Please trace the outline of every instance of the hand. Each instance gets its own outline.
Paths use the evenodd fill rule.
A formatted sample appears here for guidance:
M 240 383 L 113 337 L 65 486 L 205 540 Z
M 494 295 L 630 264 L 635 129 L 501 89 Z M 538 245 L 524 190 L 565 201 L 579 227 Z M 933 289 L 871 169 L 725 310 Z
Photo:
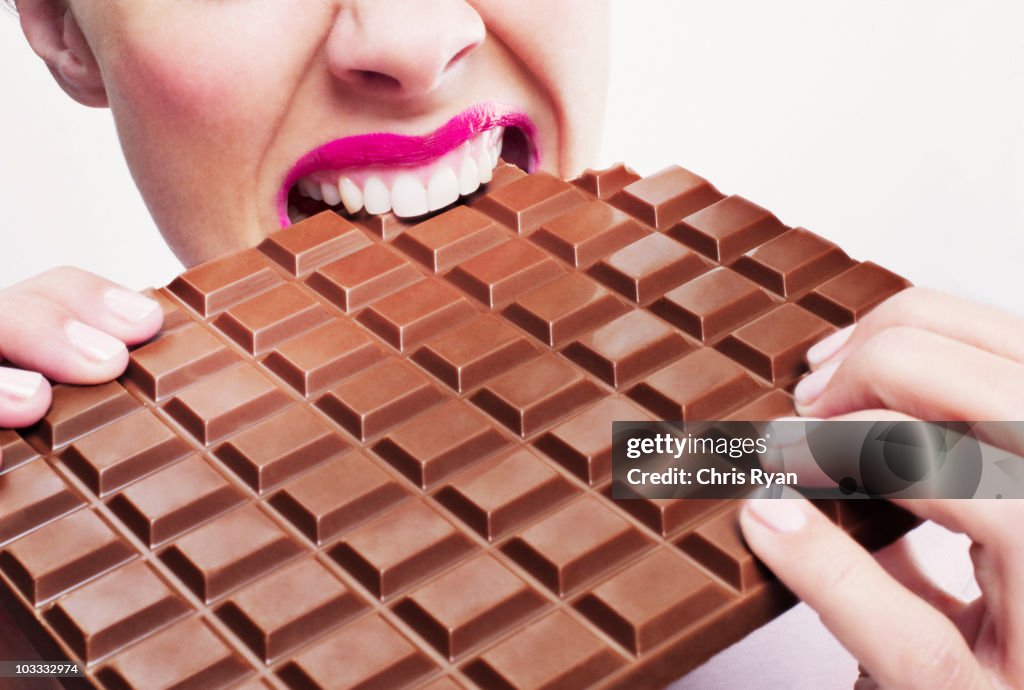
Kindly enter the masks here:
M 1024 501 L 906 500 L 896 502 L 921 517 L 967 535 L 973 541 L 970 552 L 981 594 L 974 602 L 963 602 L 948 595 L 920 572 L 898 541 L 878 561 L 803 499 L 750 501 L 741 512 L 741 526 L 750 547 L 794 593 L 818 612 L 825 624 L 859 661 L 877 687 L 972 690 L 978 688 L 1024 688 L 1024 535 Z M 1024 321 L 985 306 L 917 287 L 891 298 L 854 327 L 840 331 L 808 351 L 812 372 L 794 391 L 799 412 L 809 416 L 852 419 L 1019 420 L 1024 409 Z M 1020 439 L 1008 439 L 1005 448 L 1022 453 Z M 857 688 L 876 686 L 861 679 Z
M 78 384 L 96 384 L 114 379 L 124 371 L 128 362 L 127 346 L 150 339 L 161 327 L 163 315 L 158 303 L 97 276 L 77 268 L 61 267 L 0 290 L 0 428 L 18 428 L 37 422 L 48 410 L 51 400 L 49 381 Z
M 884 689 L 973 690 L 1024 687 L 1024 541 L 1018 537 L 1024 506 L 1017 501 L 933 499 L 897 502 L 919 516 L 968 535 L 973 542 L 970 552 L 982 594 L 972 602 L 962 602 L 935 585 L 918 569 L 903 540 L 882 551 L 878 561 L 805 499 L 762 499 L 747 502 L 740 514 L 741 528 L 750 547 L 797 596 L 818 612 L 823 622 L 858 661 L 877 686 Z M 875 686 L 862 683 L 857 688 Z
M 837 332 L 809 350 L 808 358 L 812 371 L 794 390 L 798 411 L 805 416 L 828 418 L 860 410 L 880 408 L 931 421 L 976 420 L 1020 420 L 1024 407 L 1024 321 L 999 310 L 928 289 L 912 288 L 890 298 L 856 325 Z

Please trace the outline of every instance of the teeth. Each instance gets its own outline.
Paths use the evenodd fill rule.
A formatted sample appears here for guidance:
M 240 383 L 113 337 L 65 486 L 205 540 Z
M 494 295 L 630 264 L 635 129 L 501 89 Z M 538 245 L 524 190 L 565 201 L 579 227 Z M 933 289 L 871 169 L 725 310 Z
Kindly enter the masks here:
M 458 179 L 459 185 L 459 194 L 466 195 L 473 193 L 480 185 L 480 176 L 477 169 L 477 165 L 470 156 L 466 156 L 463 160 L 460 170 Z
M 496 166 L 498 161 L 503 144 L 503 132 L 497 136 L 494 147 L 491 149 L 491 153 L 492 165 Z
M 483 184 L 490 182 L 501 151 L 504 129 L 499 127 L 483 132 L 447 153 L 419 166 L 377 166 L 369 168 L 349 168 L 331 175 L 329 171 L 321 171 L 297 181 L 298 194 L 334 206 L 343 205 L 348 214 L 355 214 L 364 208 L 368 214 L 382 214 L 392 210 L 399 217 L 419 216 L 445 207 L 457 201 L 460 196 L 472 194 Z
M 347 177 L 342 179 L 339 185 L 341 200 L 349 214 L 356 214 L 363 206 L 363 192 Z
M 341 200 L 339 191 L 337 185 L 325 182 L 321 184 L 321 191 L 324 202 L 331 206 L 337 206 Z
M 393 212 L 399 217 L 411 217 L 425 214 L 428 210 L 428 195 L 422 184 L 414 177 L 408 174 L 403 174 L 396 179 L 391 190 L 391 204 Z
M 430 211 L 437 210 L 455 202 L 458 198 L 460 193 L 459 186 L 459 181 L 456 177 L 455 172 L 449 168 L 445 167 L 436 171 L 431 178 L 427 192 Z
M 388 212 L 391 208 L 391 200 L 389 191 L 383 182 L 377 177 L 370 177 L 365 184 L 363 194 L 366 211 L 371 214 L 382 214 Z
M 321 202 L 323 199 L 320 188 L 318 184 L 308 179 L 302 179 L 299 184 L 300 193 L 308 197 Z
M 491 181 L 492 177 L 492 173 L 495 163 L 492 159 L 489 151 L 485 148 L 482 149 L 477 158 L 476 163 L 478 169 L 479 177 L 481 183 L 487 183 Z

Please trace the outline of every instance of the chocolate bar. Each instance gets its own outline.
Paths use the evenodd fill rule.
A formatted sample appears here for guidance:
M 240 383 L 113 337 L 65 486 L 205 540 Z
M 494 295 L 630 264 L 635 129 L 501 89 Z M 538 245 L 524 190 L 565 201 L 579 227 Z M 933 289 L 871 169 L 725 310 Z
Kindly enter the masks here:
M 155 339 L 133 350 L 127 372 L 118 381 L 91 387 L 55 385 L 53 407 L 43 422 L 23 432 L 0 431 L 0 595 L 48 658 L 74 660 L 85 670 L 81 683 L 107 688 L 578 687 L 661 687 L 791 606 L 793 596 L 761 566 L 741 540 L 734 500 L 611 500 L 611 421 L 765 419 L 793 413 L 792 386 L 805 372 L 806 348 L 906 286 L 906 281 L 874 264 L 857 262 L 832 243 L 677 167 L 643 179 L 622 165 L 567 181 L 502 165 L 488 188 L 463 204 L 418 222 L 323 213 L 269 236 L 260 246 L 195 267 L 152 295 L 164 305 L 165 327 Z M 914 520 L 886 503 L 819 503 L 823 511 L 867 546 L 878 547 L 906 531 Z

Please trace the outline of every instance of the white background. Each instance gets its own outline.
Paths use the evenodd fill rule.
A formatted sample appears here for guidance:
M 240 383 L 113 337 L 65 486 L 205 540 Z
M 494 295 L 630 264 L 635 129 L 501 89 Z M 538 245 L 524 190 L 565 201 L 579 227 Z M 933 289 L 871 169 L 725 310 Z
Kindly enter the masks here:
M 1024 236 L 1024 7 L 1018 0 L 732 0 L 670 2 L 623 0 L 614 3 L 613 79 L 603 163 L 625 160 L 644 174 L 677 162 L 710 179 L 724 192 L 739 193 L 775 211 L 787 223 L 807 227 L 838 242 L 854 256 L 880 262 L 920 283 L 940 287 L 1024 314 L 1020 301 Z M 80 108 L 65 97 L 26 46 L 13 18 L 0 17 L 0 278 L 0 287 L 63 262 L 80 265 L 137 288 L 166 282 L 181 269 L 161 241 L 125 169 L 108 113 Z M 856 665 L 815 627 L 816 618 L 800 607 L 777 623 L 763 628 L 744 652 L 719 657 L 712 670 L 685 680 L 684 687 L 797 687 L 850 688 Z M 943 571 L 954 590 L 965 576 L 948 553 L 964 545 L 933 533 L 931 568 Z

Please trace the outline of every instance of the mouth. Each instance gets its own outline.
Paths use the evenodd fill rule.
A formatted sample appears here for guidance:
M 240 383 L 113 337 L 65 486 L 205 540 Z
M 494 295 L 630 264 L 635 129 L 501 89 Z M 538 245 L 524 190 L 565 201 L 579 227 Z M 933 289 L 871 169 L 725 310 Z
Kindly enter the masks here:
M 535 127 L 526 114 L 508 106 L 492 103 L 483 103 L 463 111 L 431 133 L 420 136 L 379 133 L 361 134 L 331 141 L 303 155 L 289 173 L 278 195 L 277 204 L 281 226 L 286 227 L 320 211 L 330 209 L 346 215 L 393 213 L 402 218 L 422 216 L 447 207 L 490 181 L 499 158 L 531 172 L 539 166 L 539 153 L 534 139 Z

